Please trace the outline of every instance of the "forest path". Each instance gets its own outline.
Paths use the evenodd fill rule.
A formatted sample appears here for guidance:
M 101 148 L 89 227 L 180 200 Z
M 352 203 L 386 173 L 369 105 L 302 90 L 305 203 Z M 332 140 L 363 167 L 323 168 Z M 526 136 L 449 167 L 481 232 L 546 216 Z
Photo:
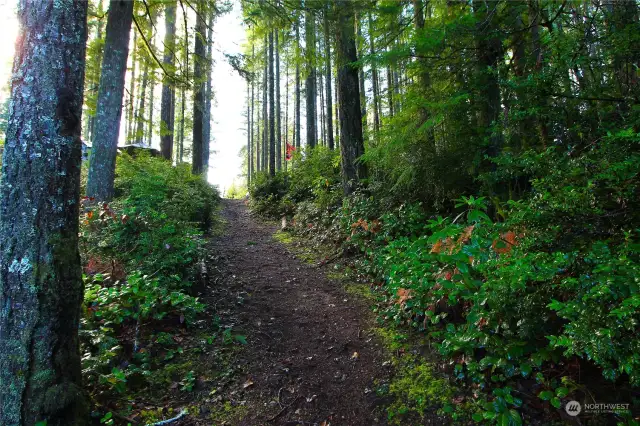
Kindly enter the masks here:
M 371 331 L 375 320 L 364 302 L 347 293 L 341 284 L 327 279 L 324 269 L 299 260 L 285 245 L 273 238 L 278 226 L 264 223 L 251 216 L 243 201 L 224 199 L 222 215 L 226 222 L 224 235 L 212 241 L 212 252 L 218 253 L 219 282 L 210 285 L 221 286 L 238 300 L 224 315 L 230 315 L 235 322 L 234 333 L 238 330 L 248 338 L 241 355 L 245 375 L 238 378 L 233 398 L 243 401 L 248 410 L 236 424 L 243 425 L 363 425 L 384 424 L 386 415 L 375 409 L 383 402 L 376 395 L 376 380 L 385 381 L 390 372 L 383 366 L 384 350 Z

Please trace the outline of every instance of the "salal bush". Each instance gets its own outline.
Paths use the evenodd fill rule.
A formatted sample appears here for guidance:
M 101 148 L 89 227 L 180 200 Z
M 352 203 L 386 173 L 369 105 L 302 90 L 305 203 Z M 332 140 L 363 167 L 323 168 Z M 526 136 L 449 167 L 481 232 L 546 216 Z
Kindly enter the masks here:
M 493 207 L 486 198 L 464 197 L 458 200 L 456 213 L 446 217 L 430 217 L 420 205 L 404 205 L 392 212 L 378 216 L 374 212 L 376 203 L 358 194 L 346 201 L 340 214 L 345 244 L 354 245 L 366 255 L 360 265 L 381 282 L 381 287 L 389 296 L 385 317 L 398 322 L 407 322 L 429 334 L 438 344 L 439 350 L 454 362 L 454 375 L 484 387 L 494 387 L 523 377 L 536 379 L 537 395 L 559 407 L 561 398 L 577 387 L 572 380 L 577 378 L 578 360 L 598 367 L 606 379 L 627 381 L 636 387 L 640 382 L 640 341 L 637 337 L 640 315 L 640 292 L 638 176 L 640 171 L 637 136 L 630 132 L 621 132 L 577 154 L 556 148 L 497 159 L 501 174 L 511 168 L 511 176 L 534 174 L 540 177 L 531 180 L 530 196 Z M 564 365 L 564 380 L 552 379 L 546 376 L 559 376 L 557 365 Z M 504 221 L 496 222 L 486 213 L 490 210 Z

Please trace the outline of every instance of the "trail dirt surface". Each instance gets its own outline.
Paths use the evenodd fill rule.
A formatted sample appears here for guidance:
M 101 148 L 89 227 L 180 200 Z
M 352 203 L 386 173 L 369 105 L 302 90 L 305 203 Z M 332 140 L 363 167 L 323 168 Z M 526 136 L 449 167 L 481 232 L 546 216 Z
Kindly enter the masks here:
M 376 383 L 387 381 L 390 371 L 384 365 L 384 350 L 371 331 L 374 319 L 365 303 L 346 292 L 341 284 L 328 279 L 322 267 L 303 262 L 272 236 L 279 228 L 274 224 L 267 224 L 251 216 L 242 201 L 224 200 L 222 215 L 226 222 L 224 234 L 212 241 L 211 253 L 218 253 L 216 271 L 223 278 L 209 284 L 212 288 L 208 298 L 215 299 L 216 289 L 222 288 L 237 299 L 235 306 L 222 313 L 234 317 L 234 330 L 240 329 L 247 340 L 240 356 L 243 371 L 227 389 L 233 389 L 229 398 L 241 402 L 247 409 L 242 418 L 228 424 L 251 425 L 361 425 L 385 424 L 386 416 L 380 398 L 376 396 Z

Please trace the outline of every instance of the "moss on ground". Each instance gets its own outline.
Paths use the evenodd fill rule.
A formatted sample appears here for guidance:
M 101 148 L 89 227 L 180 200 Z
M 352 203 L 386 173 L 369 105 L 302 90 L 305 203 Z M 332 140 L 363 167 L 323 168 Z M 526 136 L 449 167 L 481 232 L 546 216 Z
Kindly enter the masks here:
M 212 425 L 231 424 L 239 424 L 244 417 L 248 414 L 249 410 L 246 405 L 233 404 L 231 401 L 227 401 L 219 405 L 216 405 L 209 414 L 209 419 L 213 422 Z

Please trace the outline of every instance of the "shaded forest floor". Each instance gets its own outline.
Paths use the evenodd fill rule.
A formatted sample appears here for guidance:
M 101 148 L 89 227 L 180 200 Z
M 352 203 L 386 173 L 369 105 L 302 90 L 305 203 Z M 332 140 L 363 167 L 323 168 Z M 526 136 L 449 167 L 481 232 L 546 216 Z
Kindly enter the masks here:
M 209 285 L 202 300 L 212 307 L 216 314 L 245 344 L 235 353 L 233 362 L 237 368 L 226 385 L 207 393 L 200 391 L 199 414 L 186 417 L 182 424 L 295 425 L 360 425 L 385 424 L 386 415 L 382 409 L 384 398 L 376 395 L 375 388 L 389 379 L 390 363 L 385 361 L 385 349 L 373 331 L 374 319 L 363 298 L 347 292 L 341 283 L 327 278 L 325 270 L 300 258 L 274 237 L 279 227 L 253 219 L 242 201 L 224 200 L 222 215 L 226 223 L 223 235 L 212 240 L 208 264 Z

